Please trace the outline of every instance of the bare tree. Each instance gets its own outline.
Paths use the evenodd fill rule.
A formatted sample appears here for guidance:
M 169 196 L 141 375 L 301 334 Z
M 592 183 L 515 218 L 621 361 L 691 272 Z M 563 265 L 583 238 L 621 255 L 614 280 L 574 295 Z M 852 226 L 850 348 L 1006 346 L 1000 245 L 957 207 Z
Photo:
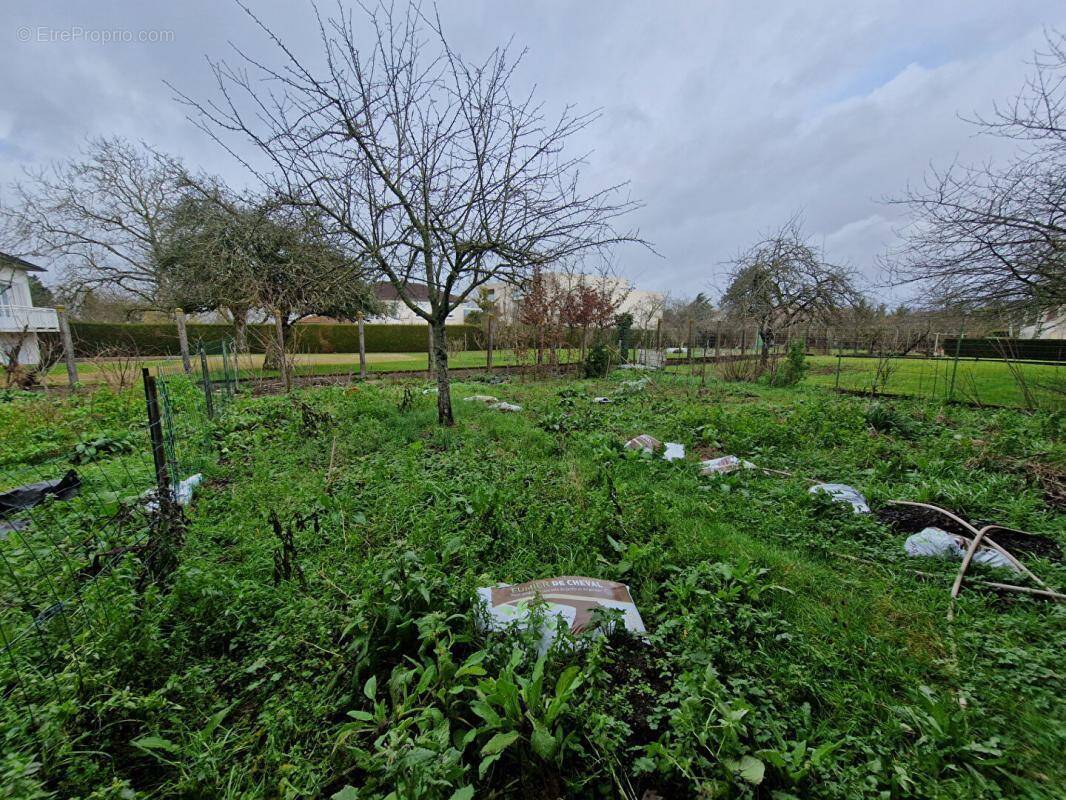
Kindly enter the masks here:
M 112 292 L 119 289 L 149 307 L 157 306 L 159 281 L 159 231 L 165 215 L 182 194 L 181 168 L 176 160 L 148 146 L 135 145 L 118 137 L 91 139 L 80 157 L 32 172 L 12 186 L 13 203 L 0 210 L 6 228 L 23 243 L 20 249 L 39 256 L 57 258 L 67 267 L 66 285 L 81 291 L 104 288 Z
M 562 299 L 560 311 L 560 321 L 572 330 L 580 330 L 580 357 L 583 362 L 588 349 L 590 333 L 595 330 L 604 330 L 612 325 L 619 309 L 629 293 L 628 285 L 604 275 L 597 277 L 581 275 L 569 285 Z
M 3 371 L 5 380 L 5 388 L 19 387 L 30 388 L 37 386 L 44 386 L 49 372 L 63 357 L 62 348 L 57 340 L 51 337 L 39 336 L 27 326 L 0 342 L 0 367 Z M 36 339 L 37 359 L 31 363 L 23 363 L 21 359 L 25 351 L 32 353 L 31 343 Z
M 902 232 L 906 242 L 886 256 L 885 263 L 896 282 L 921 285 L 926 305 L 985 311 L 1009 310 L 1036 313 L 1066 305 L 1066 36 L 1052 32 L 1047 35 L 1048 52 L 1036 53 L 1034 72 L 1018 96 L 1006 106 L 997 106 L 993 118 L 973 120 L 981 132 L 1011 138 L 1020 144 L 1019 152 L 1008 164 L 960 165 L 930 172 L 922 186 L 891 202 L 909 207 L 913 220 Z
M 495 48 L 483 61 L 469 61 L 451 48 L 440 22 L 410 5 L 402 14 L 387 5 L 355 17 L 341 9 L 335 19 L 319 19 L 323 67 L 312 68 L 248 12 L 277 46 L 283 65 L 273 67 L 237 51 L 239 64 L 214 63 L 220 97 L 204 104 L 182 95 L 203 128 L 220 141 L 233 135 L 251 142 L 260 151 L 258 159 L 241 161 L 286 203 L 317 210 L 340 235 L 347 253 L 392 283 L 403 302 L 432 327 L 438 390 L 438 417 L 441 424 L 453 424 L 448 374 L 446 316 L 489 280 L 520 282 L 536 268 L 558 263 L 576 254 L 638 239 L 635 232 L 618 233 L 612 224 L 636 204 L 619 196 L 620 186 L 585 193 L 578 181 L 580 158 L 563 155 L 564 144 L 593 121 L 594 115 L 574 115 L 569 109 L 551 120 L 531 94 L 514 94 L 511 89 L 518 61 L 506 47 Z M 418 306 L 414 283 L 428 286 L 429 310 Z M 363 32 L 370 37 L 365 48 L 359 42 Z
M 777 232 L 757 243 L 734 260 L 729 285 L 723 296 L 721 305 L 729 314 L 754 320 L 762 341 L 760 363 L 765 366 L 769 359 L 770 350 L 781 333 L 800 323 L 825 320 L 857 302 L 860 296 L 854 287 L 849 272 L 843 268 L 826 263 L 820 250 L 805 239 L 799 217 L 793 217 Z

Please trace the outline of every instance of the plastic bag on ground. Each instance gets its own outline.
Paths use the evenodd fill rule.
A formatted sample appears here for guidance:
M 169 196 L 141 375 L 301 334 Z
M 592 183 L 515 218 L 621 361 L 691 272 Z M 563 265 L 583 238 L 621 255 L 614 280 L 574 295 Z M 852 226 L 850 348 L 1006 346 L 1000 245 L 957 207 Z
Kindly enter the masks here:
M 679 460 L 685 458 L 685 450 L 683 444 L 670 442 L 665 442 L 665 450 L 663 454 L 663 459 L 669 461 Z
M 22 531 L 29 527 L 30 521 L 26 519 L 18 519 L 10 520 L 0 515 L 0 540 L 6 538 L 9 533 Z
M 856 513 L 870 513 L 870 508 L 864 496 L 857 490 L 849 485 L 832 483 L 824 483 L 813 486 L 808 490 L 811 494 L 822 492 L 829 494 L 835 502 L 849 503 Z
M 196 473 L 180 481 L 172 487 L 173 494 L 175 502 L 182 507 L 191 504 L 195 488 L 203 481 L 202 473 Z M 150 511 L 158 510 L 157 491 L 152 489 L 142 496 L 146 499 L 145 508 Z
M 593 397 L 593 403 L 604 404 L 608 404 L 613 402 L 611 398 L 604 396 Z
M 489 408 L 504 412 L 518 412 L 522 410 L 522 406 L 505 402 L 497 402 L 489 405 Z
M 175 499 L 178 504 L 182 506 L 186 506 L 191 502 L 194 490 L 202 483 L 203 477 L 201 473 L 196 473 L 180 481 L 174 490 Z
M 661 442 L 648 434 L 641 434 L 626 442 L 625 447 L 632 450 L 640 450 L 648 454 L 652 454 L 664 447 Z
M 911 557 L 938 557 L 961 561 L 964 557 L 967 548 L 965 540 L 936 527 L 928 527 L 910 536 L 904 543 L 904 549 Z M 979 547 L 970 562 L 993 567 L 1007 569 L 1017 572 L 1017 568 L 1001 553 L 993 548 Z
M 62 478 L 24 485 L 0 494 L 0 513 L 24 510 L 37 505 L 50 495 L 60 500 L 66 500 L 75 495 L 80 490 L 81 480 L 76 470 L 69 470 Z
M 941 529 L 933 527 L 928 527 L 906 538 L 904 548 L 908 555 L 915 557 L 933 557 L 959 560 L 963 558 L 965 550 L 958 538 Z
M 475 395 L 465 398 L 465 401 L 470 402 L 476 402 L 488 405 L 489 404 L 501 402 L 497 397 L 486 395 Z
M 700 475 L 728 474 L 742 468 L 747 469 L 753 469 L 757 466 L 749 461 L 741 459 L 734 455 L 728 455 L 722 457 L 701 461 Z
M 556 621 L 562 619 L 573 633 L 581 633 L 589 627 L 597 609 L 615 609 L 622 612 L 621 622 L 627 630 L 636 633 L 645 633 L 646 629 L 627 586 L 616 582 L 581 576 L 561 576 L 511 585 L 501 584 L 496 586 L 479 588 L 477 592 L 488 613 L 488 626 L 490 630 L 504 630 L 510 625 L 528 620 L 531 614 L 531 605 L 539 599 L 545 603 L 548 619 L 541 629 L 540 651 L 545 653 L 556 636 Z

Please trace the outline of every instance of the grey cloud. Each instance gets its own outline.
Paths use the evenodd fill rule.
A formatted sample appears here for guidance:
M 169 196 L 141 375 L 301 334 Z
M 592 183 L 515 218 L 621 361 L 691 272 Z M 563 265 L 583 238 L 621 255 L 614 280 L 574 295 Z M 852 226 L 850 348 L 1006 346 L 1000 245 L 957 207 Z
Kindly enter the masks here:
M 708 288 L 725 259 L 800 208 L 810 231 L 836 260 L 847 260 L 874 280 L 873 259 L 893 241 L 897 212 L 879 201 L 921 178 L 929 163 L 1003 156 L 1006 143 L 974 136 L 960 117 L 1016 91 L 1043 26 L 1066 27 L 1066 7 L 1052 0 L 1023 0 L 1009 4 L 985 0 L 965 4 L 866 0 L 847 4 L 820 0 L 799 4 L 731 4 L 698 2 L 616 2 L 609 0 L 512 4 L 473 0 L 440 3 L 440 14 L 457 45 L 476 54 L 508 40 L 529 49 L 517 77 L 527 86 L 535 85 L 550 110 L 572 103 L 580 110 L 602 109 L 602 117 L 574 146 L 592 152 L 583 179 L 601 184 L 630 181 L 632 194 L 646 204 L 632 219 L 664 258 L 633 248 L 618 252 L 619 269 L 648 288 L 690 293 Z M 212 97 L 212 81 L 203 56 L 229 56 L 229 41 L 272 60 L 278 57 L 235 4 L 202 0 L 156 6 L 124 0 L 96 6 L 68 0 L 9 8 L 0 22 L 0 64 L 6 87 L 0 98 L 0 183 L 16 178 L 22 168 L 69 155 L 88 136 L 114 133 L 151 142 L 195 165 L 243 184 L 239 167 L 191 124 L 163 82 L 168 80 L 195 97 Z M 173 31 L 173 42 L 162 44 L 19 42 L 15 33 L 22 26 Z M 256 11 L 300 53 L 315 55 L 316 33 L 311 7 L 299 2 L 254 3 Z

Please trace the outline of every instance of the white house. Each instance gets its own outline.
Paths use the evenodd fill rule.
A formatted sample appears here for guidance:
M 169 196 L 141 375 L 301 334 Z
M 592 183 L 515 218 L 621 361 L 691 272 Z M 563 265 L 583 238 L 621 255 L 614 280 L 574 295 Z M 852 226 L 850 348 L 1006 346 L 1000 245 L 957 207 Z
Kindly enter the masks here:
M 6 362 L 14 348 L 18 348 L 18 361 L 22 364 L 37 364 L 40 358 L 38 333 L 59 331 L 56 309 L 33 306 L 28 277 L 30 272 L 45 272 L 42 268 L 16 257 L 0 253 L 0 349 Z
M 1044 312 L 1033 324 L 1023 326 L 1019 332 L 1019 337 L 1025 339 L 1066 339 L 1066 306 Z
M 383 324 L 426 324 L 426 320 L 419 316 L 406 304 L 401 300 L 394 286 L 389 282 L 378 282 L 374 287 L 376 298 L 385 305 L 387 310 L 385 314 L 367 319 L 368 323 Z M 414 299 L 417 306 L 426 312 L 430 310 L 428 287 L 423 283 L 408 283 L 407 288 L 407 295 Z M 474 302 L 465 302 L 454 309 L 446 318 L 446 324 L 453 325 L 463 324 L 467 313 L 478 309 Z

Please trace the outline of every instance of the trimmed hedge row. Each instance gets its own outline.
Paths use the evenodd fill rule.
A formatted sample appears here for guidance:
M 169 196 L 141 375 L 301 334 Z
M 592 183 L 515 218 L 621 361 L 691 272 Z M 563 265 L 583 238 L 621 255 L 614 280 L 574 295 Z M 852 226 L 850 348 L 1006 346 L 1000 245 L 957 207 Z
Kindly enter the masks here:
M 180 351 L 176 325 L 172 323 L 123 324 L 71 322 L 71 331 L 78 357 L 91 357 L 105 350 L 127 355 L 156 356 L 179 355 Z M 358 353 L 358 326 L 354 324 L 308 324 L 293 326 L 291 335 L 293 351 L 303 353 Z M 366 324 L 365 329 L 365 345 L 368 352 L 384 353 L 409 352 L 426 352 L 428 345 L 428 334 L 426 325 L 396 325 Z M 233 337 L 235 331 L 231 325 L 187 323 L 187 333 L 192 349 L 198 341 L 210 345 Z M 449 347 L 453 349 L 480 349 L 482 336 L 480 328 L 472 325 L 449 325 L 448 330 Z M 247 331 L 248 346 L 251 353 L 264 353 L 266 343 L 274 336 L 272 325 L 249 325 Z
M 944 337 L 940 342 L 945 356 L 954 357 L 957 347 L 959 356 L 963 358 L 988 359 L 999 359 L 1008 358 L 1014 360 L 1066 361 L 1066 340 L 1041 339 L 971 338 Z

